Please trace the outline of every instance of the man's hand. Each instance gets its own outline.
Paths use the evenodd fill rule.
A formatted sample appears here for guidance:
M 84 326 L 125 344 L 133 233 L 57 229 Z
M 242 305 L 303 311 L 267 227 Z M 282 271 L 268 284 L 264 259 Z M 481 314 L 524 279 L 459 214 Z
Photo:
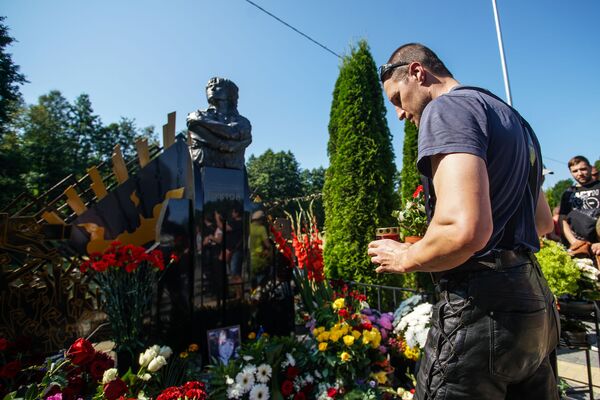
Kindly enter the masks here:
M 593 243 L 591 246 L 591 250 L 596 256 L 600 256 L 600 243 Z
M 407 272 L 402 262 L 405 253 L 412 244 L 400 243 L 390 239 L 381 239 L 369 243 L 368 248 L 368 255 L 371 256 L 371 261 L 380 266 L 376 268 L 376 273 L 381 273 L 385 272 L 392 273 L 402 273 Z

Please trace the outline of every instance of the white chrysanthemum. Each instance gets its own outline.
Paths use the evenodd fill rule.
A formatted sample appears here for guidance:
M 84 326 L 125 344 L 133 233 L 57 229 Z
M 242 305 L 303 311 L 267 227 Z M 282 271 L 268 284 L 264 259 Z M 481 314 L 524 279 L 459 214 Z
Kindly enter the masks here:
M 116 368 L 111 368 L 104 371 L 102 380 L 102 384 L 106 384 L 114 380 L 118 377 L 118 372 Z
M 249 400 L 265 400 L 269 399 L 269 391 L 268 386 L 262 383 L 259 383 L 252 388 L 249 395 Z
M 168 363 L 167 362 L 166 359 L 162 356 L 156 356 L 148 365 L 148 371 L 151 372 L 155 372 L 159 370 L 164 366 Z
M 243 394 L 247 393 L 251 389 L 255 382 L 255 378 L 253 373 L 249 373 L 242 371 L 236 375 L 236 384 L 240 386 L 240 390 L 241 394 Z
M 415 338 L 419 345 L 419 347 L 423 349 L 425 346 L 429 330 L 429 327 L 425 328 L 424 328 L 417 333 Z
M 158 355 L 162 356 L 166 359 L 168 359 L 173 353 L 172 349 L 168 346 L 162 346 L 159 351 L 158 354 Z
M 267 383 L 271 377 L 272 371 L 272 369 L 270 365 L 266 364 L 261 364 L 261 365 L 257 367 L 256 374 L 256 378 L 258 382 L 263 383 Z
M 242 395 L 242 389 L 240 385 L 238 384 L 234 384 L 234 385 L 230 387 L 227 389 L 227 393 L 228 399 L 239 399 Z
M 225 381 L 227 385 L 233 385 L 235 381 L 230 377 L 227 375 L 225 376 L 226 380 Z

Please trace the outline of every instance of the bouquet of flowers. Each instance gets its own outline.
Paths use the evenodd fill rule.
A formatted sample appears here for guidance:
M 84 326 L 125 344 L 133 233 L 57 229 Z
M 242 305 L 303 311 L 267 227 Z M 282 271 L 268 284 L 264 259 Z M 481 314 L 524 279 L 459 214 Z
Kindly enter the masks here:
M 123 245 L 115 240 L 103 253 L 94 253 L 79 266 L 82 272 L 92 271 L 102 294 L 102 302 L 112 328 L 113 339 L 121 349 L 125 348 L 131 350 L 139 346 L 140 342 L 140 336 L 143 331 L 143 320 L 151 303 L 153 290 L 165 267 L 162 251 L 158 250 L 146 251 L 143 247 L 131 245 Z M 172 255 L 170 263 L 177 261 L 177 257 Z
M 333 398 L 347 398 L 352 392 L 359 393 L 367 398 L 378 392 L 378 387 L 387 384 L 389 376 L 392 371 L 386 356 L 387 350 L 382 343 L 382 332 L 370 319 L 369 313 L 373 314 L 373 310 L 361 311 L 368 308 L 363 294 L 348 289 L 347 285 L 342 284 L 335 292 L 331 300 L 313 314 L 313 323 L 312 336 L 316 367 L 317 377 L 320 381 L 318 399 L 328 395 Z
M 401 237 L 403 240 L 407 237 L 412 236 L 423 237 L 427 229 L 427 224 L 428 224 L 425 206 L 425 200 L 423 190 L 423 186 L 419 185 L 413 194 L 412 199 L 405 201 L 403 208 L 400 210 L 393 211 L 392 214 L 398 220 Z
M 276 398 L 288 400 L 300 400 L 314 398 L 316 379 L 309 371 L 314 369 L 310 364 L 311 360 L 307 349 L 304 344 L 291 337 L 271 337 L 263 334 L 249 342 L 244 344 L 240 350 L 240 359 L 230 361 L 227 365 L 211 365 L 212 379 L 210 383 L 212 399 L 234 399 L 265 400 L 271 398 Z
M 424 348 L 429 330 L 433 306 L 429 303 L 422 303 L 417 306 L 411 311 L 403 315 L 399 315 L 394 321 L 394 331 L 404 342 L 404 354 L 406 358 L 416 360 L 419 358 L 421 351 Z

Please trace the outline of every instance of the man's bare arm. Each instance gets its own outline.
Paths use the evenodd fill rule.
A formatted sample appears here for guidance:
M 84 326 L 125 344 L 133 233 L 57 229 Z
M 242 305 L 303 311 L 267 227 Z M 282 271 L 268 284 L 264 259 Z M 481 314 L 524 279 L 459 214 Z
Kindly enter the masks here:
M 487 244 L 493 229 L 488 177 L 485 162 L 478 157 L 464 152 L 437 156 L 431 158 L 434 184 L 437 198 L 435 214 L 423 239 L 411 246 L 391 241 L 374 241 L 368 247 L 373 262 L 381 265 L 375 270 L 379 272 L 441 271 L 453 268 L 468 260 L 475 252 L 481 249 Z
M 548 203 L 544 193 L 540 187 L 537 204 L 535 212 L 535 222 L 538 236 L 542 236 L 551 232 L 554 230 L 554 223 L 552 218 L 552 214 Z

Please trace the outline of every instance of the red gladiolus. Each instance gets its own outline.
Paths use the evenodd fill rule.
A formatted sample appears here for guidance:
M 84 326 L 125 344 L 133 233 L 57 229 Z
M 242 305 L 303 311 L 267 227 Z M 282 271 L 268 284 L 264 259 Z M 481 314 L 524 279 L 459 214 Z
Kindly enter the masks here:
M 286 380 L 282 383 L 281 392 L 284 397 L 290 396 L 292 393 L 294 389 L 294 387 L 292 381 L 288 380 Z
M 21 364 L 19 360 L 14 360 L 1 367 L 0 370 L 0 378 L 2 378 L 13 379 L 18 373 L 21 369 Z
M 80 366 L 84 365 L 90 362 L 94 357 L 96 353 L 91 343 L 87 340 L 83 338 L 79 338 L 74 342 L 68 350 L 66 354 L 73 364 Z
M 418 185 L 412 197 L 415 198 L 417 198 L 422 191 L 423 193 L 423 185 Z
M 121 396 L 126 394 L 128 390 L 126 383 L 122 379 L 118 378 L 106 384 L 103 391 L 105 397 L 109 400 L 116 400 Z

